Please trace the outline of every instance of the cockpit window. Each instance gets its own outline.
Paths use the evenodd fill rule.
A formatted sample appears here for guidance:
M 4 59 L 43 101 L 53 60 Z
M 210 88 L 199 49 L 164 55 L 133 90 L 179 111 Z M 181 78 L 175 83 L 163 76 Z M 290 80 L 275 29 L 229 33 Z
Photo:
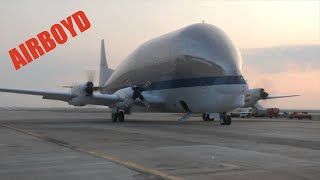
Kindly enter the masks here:
M 206 60 L 202 58 L 187 55 L 180 57 L 175 60 L 175 68 L 176 78 L 200 77 L 219 76 L 223 76 L 225 73 L 223 69 L 223 68 L 216 64 L 211 61 Z

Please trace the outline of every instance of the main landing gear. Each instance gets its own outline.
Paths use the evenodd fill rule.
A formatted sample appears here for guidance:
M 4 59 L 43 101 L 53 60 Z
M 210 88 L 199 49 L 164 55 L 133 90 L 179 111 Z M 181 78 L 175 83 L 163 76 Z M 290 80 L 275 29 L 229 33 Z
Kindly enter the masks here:
M 227 113 L 221 113 L 220 116 L 220 124 L 223 125 L 231 125 L 232 121 L 231 116 L 226 114 Z
M 210 115 L 207 113 L 203 113 L 202 116 L 203 121 L 214 121 L 215 119 L 214 118 L 210 118 Z
M 111 117 L 112 121 L 115 122 L 119 121 L 120 122 L 124 122 L 125 118 L 124 111 L 117 111 L 116 113 L 112 112 Z
M 226 114 L 227 113 L 203 113 L 202 116 L 203 121 L 214 121 L 216 119 L 220 120 L 220 124 L 223 125 L 231 125 L 232 121 L 231 116 Z

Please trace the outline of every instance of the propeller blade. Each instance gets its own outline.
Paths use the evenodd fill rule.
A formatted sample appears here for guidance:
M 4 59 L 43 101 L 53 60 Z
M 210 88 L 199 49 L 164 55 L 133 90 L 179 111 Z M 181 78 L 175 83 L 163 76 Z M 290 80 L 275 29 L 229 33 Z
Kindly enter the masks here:
M 143 95 L 140 94 L 139 99 L 142 101 L 144 101 L 144 99 Z
M 103 87 L 97 86 L 92 87 L 94 88 L 94 91 L 96 91 L 102 88 Z
M 146 107 L 148 110 L 151 106 L 151 104 L 147 103 L 149 102 L 143 101 L 142 100 L 143 103 Z
M 95 80 L 96 71 L 94 70 L 86 70 L 87 80 L 87 81 L 94 82 Z
M 146 102 L 144 96 L 142 94 L 143 91 L 148 88 L 151 84 L 151 82 L 149 81 L 145 82 L 142 87 L 137 85 L 134 85 L 128 78 L 125 82 L 130 86 L 133 91 L 132 98 L 134 100 L 136 100 L 138 97 L 144 105 L 148 108 L 150 107 L 150 104 Z
M 148 88 L 151 84 L 150 80 L 149 82 L 148 80 L 147 82 L 145 82 L 142 88 L 143 88 L 143 90 Z
M 133 88 L 134 86 L 133 82 L 128 79 L 124 82 L 129 85 L 129 87 Z

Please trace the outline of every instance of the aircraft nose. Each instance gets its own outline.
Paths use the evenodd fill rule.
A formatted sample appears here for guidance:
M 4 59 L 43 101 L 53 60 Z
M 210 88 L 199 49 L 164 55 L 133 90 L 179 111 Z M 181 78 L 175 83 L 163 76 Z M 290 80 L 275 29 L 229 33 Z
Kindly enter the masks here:
M 216 27 L 203 24 L 199 24 L 197 25 L 191 26 L 185 29 L 180 34 L 174 44 L 174 49 L 175 50 L 171 51 L 179 54 L 188 55 L 194 59 L 192 60 L 205 60 L 208 65 L 213 69 L 218 66 L 219 73 L 223 72 L 223 75 L 231 76 L 234 75 L 241 75 L 242 67 L 242 61 L 240 53 L 238 49 L 224 32 Z
M 239 95 L 235 100 L 233 104 L 234 107 L 236 108 L 243 107 L 245 104 L 245 96 L 243 95 Z

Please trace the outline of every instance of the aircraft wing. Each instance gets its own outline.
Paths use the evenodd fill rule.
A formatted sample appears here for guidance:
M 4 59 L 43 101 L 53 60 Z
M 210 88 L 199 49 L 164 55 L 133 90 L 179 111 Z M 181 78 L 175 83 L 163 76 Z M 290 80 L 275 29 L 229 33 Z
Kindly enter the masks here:
M 93 93 L 91 97 L 93 101 L 89 104 L 100 105 L 102 105 L 107 106 L 114 103 L 119 102 L 124 100 L 122 99 L 117 96 L 113 94 L 109 94 Z
M 270 99 L 283 98 L 292 97 L 301 96 L 299 95 L 285 95 L 283 96 L 268 96 L 265 98 L 263 99 Z
M 19 89 L 12 89 L 0 88 L 0 92 L 6 92 L 10 93 L 23 94 L 34 95 L 43 96 L 43 99 L 49 99 L 65 101 L 69 100 L 75 96 L 70 92 L 52 91 L 35 90 Z
M 78 96 L 72 93 L 73 92 L 57 91 L 52 91 L 36 90 L 18 89 L 14 89 L 0 88 L 0 92 L 6 92 L 11 93 L 22 94 L 33 95 L 42 96 L 43 99 L 57 100 L 64 101 L 69 101 Z M 107 105 L 120 101 L 120 100 L 117 95 L 105 94 L 95 93 L 91 96 L 84 96 L 88 99 L 85 100 L 88 101 L 88 104 L 103 105 Z

